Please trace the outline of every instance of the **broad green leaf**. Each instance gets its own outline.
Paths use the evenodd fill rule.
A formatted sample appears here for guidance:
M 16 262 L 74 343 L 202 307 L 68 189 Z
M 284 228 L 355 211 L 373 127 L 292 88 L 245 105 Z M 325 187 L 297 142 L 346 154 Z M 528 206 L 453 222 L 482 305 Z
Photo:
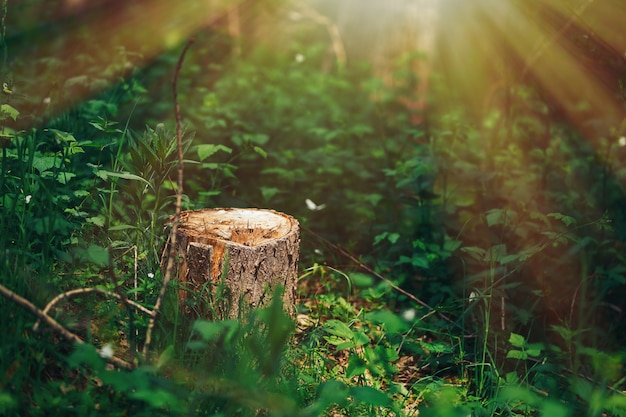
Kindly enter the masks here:
M 388 333 L 393 334 L 397 334 L 407 331 L 409 326 L 408 323 L 396 314 L 387 309 L 385 309 L 366 314 L 366 318 L 374 323 L 382 325 Z
M 447 240 L 444 243 L 443 248 L 444 250 L 449 252 L 453 252 L 460 248 L 461 244 L 462 246 L 462 241 L 458 240 L 445 239 Z
M 360 287 L 364 288 L 371 287 L 374 282 L 374 278 L 370 275 L 358 272 L 354 272 L 349 274 L 350 280 L 355 287 Z
M 60 165 L 60 159 L 56 157 L 52 156 L 35 156 L 33 159 L 32 166 L 40 173 L 50 170 L 55 167 Z
M 155 408 L 161 408 L 166 407 L 179 410 L 182 405 L 182 401 L 177 398 L 172 392 L 163 389 L 150 387 L 151 388 L 145 388 L 134 390 L 126 394 L 131 398 L 143 401 Z
M 486 222 L 489 227 L 497 225 L 502 224 L 506 221 L 507 211 L 502 209 L 493 209 L 488 211 L 485 215 Z
M 451 346 L 438 342 L 431 343 L 427 342 L 419 342 L 419 345 L 425 350 L 435 353 L 450 353 L 453 351 Z
M 390 233 L 387 235 L 387 239 L 390 243 L 394 244 L 399 240 L 400 236 L 400 234 L 398 233 Z
M 498 244 L 493 246 L 486 252 L 484 260 L 487 262 L 498 262 L 502 259 L 507 255 L 507 249 L 505 244 Z
M 560 221 L 567 226 L 571 226 L 576 224 L 578 221 L 574 218 L 570 216 L 565 215 L 561 213 L 548 213 L 547 216 L 555 219 Z
M 6 119 L 6 115 L 14 120 L 16 120 L 20 113 L 17 109 L 8 104 L 3 104 L 1 105 L 0 106 L 0 120 L 2 120 Z
M 354 332 L 350 329 L 348 325 L 347 325 L 341 321 L 337 320 L 328 320 L 325 324 L 324 329 L 327 333 L 343 338 L 348 339 L 352 339 L 354 336 Z
M 340 403 L 344 401 L 348 395 L 349 391 L 347 386 L 343 383 L 339 381 L 334 380 L 330 380 L 321 384 L 319 388 L 319 401 L 329 405 L 332 404 L 336 404 Z
M 270 201 L 273 196 L 280 192 L 280 189 L 276 187 L 259 187 L 260 190 L 263 198 L 266 202 Z
M 50 131 L 54 133 L 55 137 L 61 142 L 66 143 L 75 143 L 76 141 L 75 137 L 71 134 L 72 133 L 62 131 L 55 129 L 49 129 Z
M 67 184 L 72 178 L 76 177 L 76 174 L 68 172 L 62 171 L 64 172 L 59 172 L 57 178 L 56 178 L 59 183 L 63 184 Z
M 376 206 L 383 198 L 384 197 L 380 194 L 372 193 L 373 194 L 368 194 L 363 198 L 368 202 L 373 206 Z
M 379 390 L 372 387 L 366 386 L 356 386 L 350 388 L 350 394 L 355 400 L 377 407 L 387 407 L 392 403 L 392 399 L 386 394 Z
M 526 342 L 525 338 L 521 335 L 515 333 L 511 333 L 509 340 L 509 342 L 512 346 L 521 348 L 525 346 L 526 346 Z
M 192 330 L 199 334 L 201 338 L 205 341 L 210 341 L 215 339 L 224 331 L 224 326 L 219 322 L 212 322 L 204 320 L 196 320 L 193 325 Z
M 370 342 L 370 340 L 368 336 L 363 332 L 355 332 L 354 335 L 353 339 L 355 346 L 356 347 L 364 345 Z
M 485 250 L 479 247 L 474 246 L 468 247 L 467 246 L 462 248 L 461 247 L 461 251 L 470 255 L 473 259 L 482 261 L 485 257 Z
M 98 215 L 96 216 L 90 217 L 86 219 L 87 222 L 95 225 L 101 227 L 103 227 L 105 223 L 105 219 L 106 220 L 104 215 Z
M 107 266 L 109 262 L 109 253 L 107 249 L 103 247 L 96 245 L 90 245 L 87 249 L 86 254 L 88 260 L 100 266 Z
M 507 352 L 506 358 L 513 359 L 521 360 L 525 360 L 528 358 L 528 354 L 526 352 L 518 350 L 511 350 Z
M 206 144 L 201 144 L 197 146 L 197 150 L 198 158 L 203 161 L 216 153 L 220 151 L 225 152 L 230 154 L 232 153 L 232 149 L 224 145 Z
M 510 384 L 515 384 L 519 382 L 519 377 L 517 373 L 518 372 L 512 371 L 506 374 L 505 380 Z
M 351 378 L 357 376 L 363 375 L 367 368 L 367 364 L 363 359 L 355 355 L 350 357 L 348 361 L 348 365 L 346 371 L 346 377 Z

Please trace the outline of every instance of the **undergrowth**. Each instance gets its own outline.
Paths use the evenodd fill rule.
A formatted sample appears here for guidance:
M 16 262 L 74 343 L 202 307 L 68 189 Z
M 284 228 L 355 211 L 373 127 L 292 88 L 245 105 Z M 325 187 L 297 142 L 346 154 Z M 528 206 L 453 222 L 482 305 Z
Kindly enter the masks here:
M 229 42 L 225 34 L 213 33 L 198 40 L 181 75 L 180 101 L 187 128 L 182 137 L 186 185 L 181 209 L 236 206 L 267 207 L 295 215 L 303 226 L 297 316 L 289 318 L 278 301 L 237 320 L 207 321 L 205 317 L 181 314 L 176 294 L 185 288 L 169 282 L 149 353 L 141 351 L 163 280 L 164 224 L 176 209 L 176 125 L 169 112 L 173 103 L 158 95 L 163 78 L 181 50 L 165 54 L 150 67 L 128 69 L 125 78 L 69 110 L 41 112 L 16 93 L 38 83 L 25 62 L 5 63 L 2 73 L 6 80 L 1 106 L 0 253 L 2 286 L 42 309 L 60 293 L 88 287 L 53 302 L 47 314 L 86 342 L 69 342 L 4 293 L 0 300 L 2 342 L 0 346 L 0 415 L 52 415 L 379 416 L 625 415 L 623 293 L 625 278 L 622 164 L 624 138 L 614 128 L 593 148 L 570 126 L 550 119 L 549 110 L 530 85 L 512 85 L 510 108 L 490 108 L 483 120 L 473 120 L 458 108 L 441 109 L 427 124 L 414 124 L 400 98 L 411 95 L 415 81 L 404 69 L 411 56 L 399 60 L 392 88 L 363 67 L 320 72 L 325 55 L 319 46 L 295 43 L 287 54 L 264 52 L 213 63 L 206 80 L 198 67 Z M 89 91 L 95 80 L 85 77 L 69 83 Z M 220 302 L 190 293 L 193 303 Z M 107 362 L 115 355 L 129 368 Z M 216 307 L 196 305 L 195 312 Z

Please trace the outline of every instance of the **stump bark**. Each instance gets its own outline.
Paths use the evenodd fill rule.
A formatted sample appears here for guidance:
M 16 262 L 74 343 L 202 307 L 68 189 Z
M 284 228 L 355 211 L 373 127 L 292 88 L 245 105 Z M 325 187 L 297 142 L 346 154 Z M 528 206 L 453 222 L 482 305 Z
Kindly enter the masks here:
M 295 313 L 297 270 L 299 255 L 299 224 L 295 218 L 276 211 L 250 208 L 221 208 L 181 212 L 176 238 L 177 268 L 176 277 L 183 287 L 179 292 L 180 304 L 184 311 L 199 310 L 200 315 L 212 319 L 238 318 L 247 310 L 267 305 L 278 286 L 285 289 L 282 296 L 285 309 L 291 316 Z M 205 299 L 197 302 L 199 296 Z

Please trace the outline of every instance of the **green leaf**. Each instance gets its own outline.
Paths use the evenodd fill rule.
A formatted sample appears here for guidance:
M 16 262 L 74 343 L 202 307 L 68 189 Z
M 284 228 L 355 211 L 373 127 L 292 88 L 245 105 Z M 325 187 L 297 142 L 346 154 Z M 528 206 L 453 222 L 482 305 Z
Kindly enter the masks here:
M 387 235 L 387 239 L 390 243 L 394 244 L 399 240 L 400 236 L 400 234 L 398 233 L 390 233 Z
M 364 288 L 371 287 L 374 282 L 374 278 L 370 275 L 358 272 L 354 272 L 349 274 L 350 282 L 356 287 L 360 287 Z
M 350 388 L 350 395 L 356 400 L 372 406 L 381 407 L 387 407 L 392 404 L 392 399 L 386 394 L 379 390 L 372 387 L 366 386 L 356 386 Z
M 87 222 L 95 225 L 101 227 L 103 227 L 105 223 L 105 219 L 106 220 L 104 215 L 98 215 L 96 216 L 90 217 L 86 219 Z
M 35 156 L 33 159 L 32 166 L 41 174 L 42 172 L 50 170 L 58 165 L 61 165 L 56 163 L 59 162 L 60 164 L 60 159 L 56 157 L 52 156 Z
M 514 384 L 518 383 L 519 379 L 517 372 L 513 371 L 507 373 L 505 379 L 508 384 Z
M 13 119 L 14 120 L 16 120 L 20 113 L 17 109 L 8 104 L 3 104 L 1 105 L 0 106 L 0 120 L 5 120 L 7 116 Z
M 526 352 L 518 350 L 511 350 L 507 352 L 506 358 L 512 359 L 525 360 L 528 358 L 528 354 Z
M 465 247 L 461 248 L 461 251 L 470 255 L 473 259 L 481 261 L 485 258 L 485 250 L 479 247 L 473 246 L 469 247 Z
M 354 332 L 344 323 L 338 320 L 331 319 L 326 322 L 324 328 L 325 331 L 330 334 L 336 336 L 347 339 L 352 339 L 354 336 Z
M 346 377 L 351 378 L 357 376 L 363 375 L 367 369 L 366 363 L 363 359 L 355 355 L 350 357 L 348 361 L 348 365 L 346 371 Z
M 356 347 L 364 345 L 370 342 L 370 340 L 368 336 L 363 332 L 356 332 L 355 331 L 353 339 L 355 348 Z
M 509 342 L 512 346 L 521 348 L 526 346 L 526 342 L 525 338 L 521 335 L 515 333 L 511 333 L 509 340 Z
M 253 148 L 254 152 L 258 154 L 264 158 L 265 159 L 267 159 L 267 152 L 258 146 L 254 146 Z
M 399 334 L 405 332 L 409 327 L 408 323 L 396 314 L 387 309 L 383 309 L 385 310 L 381 310 L 366 314 L 366 318 L 370 321 L 376 324 L 382 325 L 386 331 L 390 334 Z
M 567 226 L 571 226 L 576 224 L 577 223 L 576 219 L 570 216 L 565 215 L 561 213 L 548 213 L 547 216 L 555 219 L 560 221 Z
M 263 198 L 266 202 L 270 201 L 273 196 L 280 192 L 280 189 L 276 187 L 260 187 L 260 190 Z
M 459 249 L 462 244 L 462 241 L 458 240 L 454 240 L 446 239 L 443 246 L 443 250 L 451 253 Z
M 72 178 L 76 177 L 76 174 L 68 172 L 62 171 L 63 172 L 59 172 L 58 176 L 56 178 L 57 181 L 62 184 L 67 184 Z
M 221 151 L 231 154 L 232 153 L 232 149 L 224 145 L 205 144 L 201 144 L 197 146 L 197 150 L 198 158 L 203 161 L 218 152 Z
M 506 217 L 506 210 L 500 209 L 493 209 L 488 211 L 485 215 L 485 218 L 488 226 L 490 227 L 501 224 L 505 221 Z
M 102 266 L 107 266 L 109 262 L 109 253 L 107 249 L 103 247 L 96 245 L 90 245 L 87 249 L 86 254 L 88 260 L 97 265 Z
M 507 254 L 507 249 L 505 244 L 498 244 L 493 246 L 486 252 L 484 260 L 487 262 L 499 262 L 504 259 Z
M 115 172 L 104 170 L 96 170 L 96 175 L 106 181 L 110 177 L 114 177 L 124 179 L 139 181 L 149 185 L 151 184 L 148 181 L 141 177 L 137 175 L 126 172 Z
M 164 367 L 167 363 L 169 363 L 174 356 L 174 347 L 173 345 L 169 345 L 161 354 L 158 359 L 157 364 L 157 368 L 160 369 Z
M 168 407 L 174 409 L 180 409 L 182 402 L 172 393 L 163 389 L 153 388 L 141 388 L 126 394 L 131 398 L 144 401 L 152 407 L 159 408 Z
M 192 329 L 194 332 L 198 333 L 203 340 L 209 342 L 207 341 L 215 340 L 222 332 L 224 328 L 219 322 L 212 322 L 204 320 L 198 320 L 194 322 Z
M 330 380 L 325 382 L 320 386 L 319 391 L 319 401 L 323 402 L 323 403 L 328 405 L 333 404 L 339 404 L 345 400 L 349 393 L 348 387 L 343 383 L 339 381 L 334 380 Z

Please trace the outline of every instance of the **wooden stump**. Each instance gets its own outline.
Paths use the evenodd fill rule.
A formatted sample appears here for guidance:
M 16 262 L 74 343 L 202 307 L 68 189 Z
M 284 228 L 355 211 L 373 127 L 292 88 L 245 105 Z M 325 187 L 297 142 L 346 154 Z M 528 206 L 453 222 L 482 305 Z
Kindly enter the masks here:
M 179 291 L 181 305 L 187 313 L 190 309 L 189 298 L 192 294 L 209 297 L 205 304 L 211 308 L 200 313 L 207 318 L 238 318 L 245 310 L 265 306 L 278 286 L 284 287 L 283 300 L 286 311 L 293 315 L 295 311 L 297 271 L 299 252 L 299 224 L 293 217 L 275 211 L 250 208 L 222 208 L 182 212 L 177 232 L 176 249 L 178 260 L 176 278 L 187 288 Z

